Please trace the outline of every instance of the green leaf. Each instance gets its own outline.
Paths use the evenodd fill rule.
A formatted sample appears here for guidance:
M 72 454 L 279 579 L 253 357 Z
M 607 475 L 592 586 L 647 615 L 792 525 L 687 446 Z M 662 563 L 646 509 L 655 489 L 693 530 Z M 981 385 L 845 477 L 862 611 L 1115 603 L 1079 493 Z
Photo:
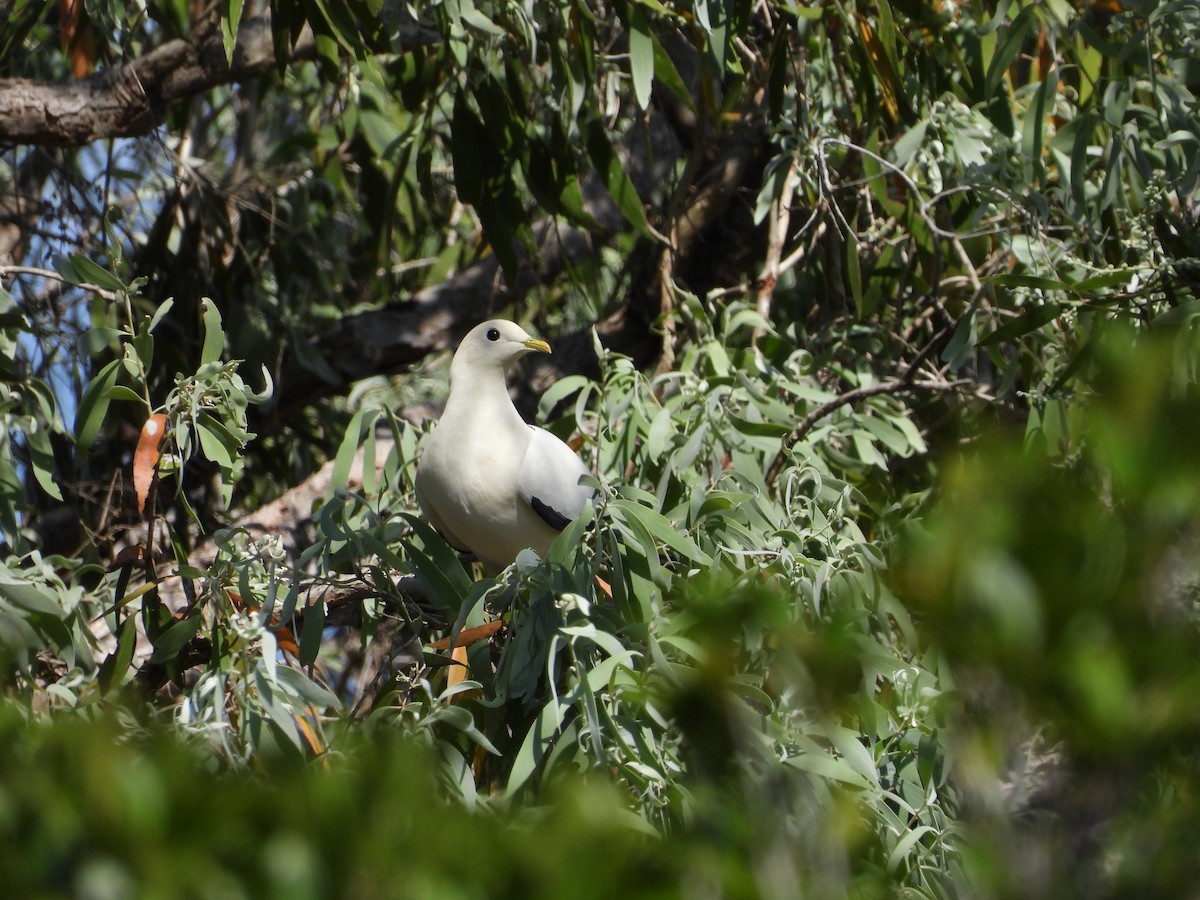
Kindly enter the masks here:
M 927 445 L 916 424 L 906 416 L 901 416 L 890 421 L 889 425 L 899 430 L 908 446 L 910 453 L 923 453 L 927 451 Z
M 663 407 L 655 414 L 645 438 L 645 454 L 652 460 L 658 461 L 670 446 L 673 438 L 677 434 L 672 413 L 669 408 Z
M 330 491 L 347 487 L 350 470 L 363 438 L 364 434 L 373 433 L 374 424 L 382 411 L 376 407 L 368 409 L 360 409 L 352 418 L 346 429 L 336 454 L 330 481 Z
M 175 658 L 186 643 L 196 636 L 202 623 L 201 617 L 197 614 L 193 614 L 189 619 L 177 621 L 159 633 L 154 642 L 154 651 L 150 658 L 150 663 L 163 663 Z
M 65 614 L 64 606 L 53 590 L 46 584 L 12 578 L 5 573 L 0 573 L 0 598 L 25 611 L 50 616 L 60 620 Z
M 146 331 L 153 332 L 162 319 L 169 313 L 173 306 L 173 298 L 167 298 L 158 307 L 151 318 Z
M 30 378 L 27 383 L 27 387 L 31 395 L 36 401 L 46 427 L 55 430 L 62 428 L 62 421 L 58 412 L 56 396 L 51 388 L 42 379 Z
M 402 518 L 408 522 L 413 532 L 412 538 L 403 542 L 413 571 L 443 610 L 457 612 L 463 599 L 471 593 L 473 580 L 460 561 L 457 552 L 431 527 L 418 517 L 408 514 L 402 514 Z
M 589 500 L 580 515 L 573 519 L 555 539 L 547 554 L 547 559 L 569 565 L 573 562 L 576 553 L 582 544 L 584 533 L 595 517 L 595 508 Z
M 673 11 L 658 0 L 634 0 L 634 2 L 642 6 L 657 13 L 668 16 L 673 16 L 677 15 Z
M 232 468 L 237 447 L 229 447 L 227 440 L 228 433 L 226 429 L 219 427 L 219 423 L 207 414 L 201 414 L 196 420 L 196 434 L 199 440 L 201 450 L 204 457 L 225 469 Z
M 273 395 L 273 381 L 270 373 L 266 366 L 262 364 L 261 371 L 263 376 L 264 386 L 262 391 L 258 392 L 253 391 L 247 384 L 245 396 L 248 403 L 266 403 Z
M 223 355 L 225 337 L 222 328 L 222 320 L 220 312 L 215 303 L 210 298 L 203 298 L 200 304 L 203 318 L 204 336 L 200 361 L 200 365 L 220 361 Z
M 60 255 L 55 255 L 52 260 L 55 271 L 67 282 L 76 285 L 83 283 L 86 279 L 83 278 L 75 268 L 73 258 Z
M 324 632 L 325 608 L 324 602 L 319 599 L 306 605 L 304 612 L 301 635 L 299 645 L 299 660 L 304 665 L 311 666 L 315 661 L 320 650 L 322 637 Z
M 96 356 L 111 347 L 119 346 L 120 342 L 128 337 L 126 333 L 118 329 L 106 327 L 95 327 L 89 329 L 82 334 L 76 344 L 77 349 L 81 356 L 90 357 Z
M 997 4 L 994 13 L 989 21 L 978 28 L 978 34 L 983 35 L 987 35 L 996 32 L 1004 23 L 1013 0 L 1001 0 Z
M 44 646 L 45 641 L 29 623 L 26 617 L 0 604 L 0 645 L 8 647 L 21 647 L 31 650 L 36 650 Z
M 858 252 L 858 243 L 857 236 L 851 231 L 846 237 L 844 244 L 845 267 L 848 286 L 860 319 L 867 319 L 874 313 L 874 309 L 865 308 L 860 264 Z
M 75 276 L 73 283 L 81 286 L 90 284 L 110 292 L 116 293 L 123 292 L 126 288 L 122 281 L 107 270 L 90 259 L 79 254 L 73 254 L 70 258 L 70 270 Z M 65 274 L 61 269 L 59 274 Z
M 607 190 L 625 219 L 643 236 L 650 237 L 651 233 L 642 201 L 625 168 L 610 141 L 603 122 L 595 119 L 588 128 L 587 145 L 588 154 Z
M 903 169 L 913 158 L 919 149 L 924 146 L 929 123 L 928 120 L 922 120 L 912 127 L 896 141 L 892 149 L 892 160 Z
M 641 110 L 647 110 L 650 104 L 655 65 L 654 43 L 648 28 L 645 15 L 642 10 L 632 6 L 629 11 L 629 30 L 628 34 L 630 66 L 635 98 Z
M 484 196 L 486 180 L 485 170 L 482 154 L 489 145 L 485 128 L 462 92 L 455 96 L 451 122 L 451 151 L 455 188 L 460 200 L 473 206 L 481 202 Z
M 893 14 L 888 0 L 876 0 L 876 5 L 879 13 L 877 35 L 884 52 L 882 62 L 886 64 L 886 71 L 893 77 L 895 86 L 899 87 L 899 77 L 902 72 L 896 45 L 897 30 Z
M 829 725 L 824 728 L 825 733 L 844 760 L 860 775 L 875 787 L 879 787 L 879 772 L 871 752 L 862 742 L 861 735 L 849 728 L 833 725 Z
M 462 11 L 461 20 L 470 26 L 486 34 L 496 37 L 503 37 L 505 32 L 481 11 L 476 7 L 472 5 Z
M 866 790 L 872 790 L 877 786 L 857 772 L 844 760 L 833 757 L 818 747 L 809 752 L 804 752 L 786 758 L 786 764 L 821 778 L 833 780 Z
M 905 860 L 918 841 L 927 834 L 935 833 L 935 829 L 928 825 L 920 825 L 906 832 L 891 853 L 887 861 L 886 868 L 889 873 L 895 873 L 901 862 Z
M 1061 305 L 1054 303 L 1044 303 L 1028 310 L 986 335 L 979 341 L 977 346 L 990 346 L 1019 338 L 1040 328 L 1057 318 L 1061 313 Z
M 535 773 L 556 739 L 569 709 L 585 692 L 593 693 L 608 684 L 618 666 L 626 663 L 634 656 L 631 651 L 617 656 L 608 657 L 592 668 L 568 696 L 553 699 L 545 705 L 528 730 L 514 759 L 505 788 L 505 796 L 511 797 L 526 784 Z
M 386 157 L 393 146 L 403 139 L 405 132 L 399 125 L 394 114 L 381 112 L 370 109 L 363 109 L 360 114 L 359 121 L 360 130 L 377 156 Z
M 790 24 L 781 19 L 772 38 L 768 64 L 767 87 L 768 107 L 771 121 L 777 121 L 784 115 L 784 105 L 788 87 L 794 83 L 795 62 L 792 52 L 793 41 Z M 674 94 L 677 88 L 672 84 L 668 85 Z
M 623 522 L 635 521 L 653 538 L 679 553 L 685 558 L 702 566 L 708 567 L 712 562 L 711 558 L 699 548 L 691 538 L 679 532 L 675 526 L 663 515 L 643 505 L 625 499 L 614 499 L 607 507 L 610 513 L 616 512 Z
M 243 9 L 243 0 L 228 0 L 228 15 L 221 18 L 223 44 L 226 57 L 226 63 L 232 65 L 239 27 Z
M 320 710 L 337 710 L 341 708 L 341 703 L 333 693 L 307 676 L 302 672 L 290 666 L 281 664 L 277 669 L 277 680 L 292 693 L 304 701 Z
M 132 617 L 123 619 L 117 629 L 117 644 L 113 652 L 101 663 L 98 673 L 98 683 L 102 694 L 106 694 L 123 679 L 132 662 L 137 642 L 137 630 Z
M 1005 32 L 989 64 L 984 83 L 984 99 L 990 99 L 995 95 L 1008 69 L 1033 28 L 1034 24 L 1035 6 L 1031 5 L 1023 8 Z
M 1138 276 L 1144 279 L 1148 276 L 1145 270 L 1134 268 L 1118 268 L 1087 277 L 1071 284 L 1070 287 L 1073 292 L 1080 295 L 1088 295 L 1100 290 L 1116 287 L 1126 287 L 1134 276 Z
M 1051 114 L 1056 96 L 1059 76 L 1058 69 L 1054 67 L 1039 85 L 1034 96 L 1034 101 L 1026 112 L 1022 132 L 1022 158 L 1030 165 L 1031 177 L 1034 182 L 1040 182 L 1044 174 L 1043 152 L 1044 148 L 1044 135 L 1047 118 Z
M 136 403 L 144 405 L 145 399 L 131 389 L 122 385 L 116 385 L 104 391 L 104 397 L 109 400 L 117 400 Z
M 734 426 L 737 431 L 748 436 L 774 438 L 778 439 L 790 434 L 793 426 L 789 423 L 782 422 L 754 421 L 738 416 L 732 413 L 726 413 L 727 417 Z
M 1200 299 L 1194 299 L 1183 302 L 1152 319 L 1152 325 L 1159 327 L 1168 326 L 1172 327 L 1182 325 L 1191 319 L 1200 315 Z
M 982 279 L 985 283 L 998 285 L 1006 287 L 1013 287 L 1026 288 L 1047 291 L 1067 291 L 1069 286 L 1059 280 L 1045 277 L 1023 274 L 1012 273 L 986 277 Z
M 302 749 L 303 745 L 296 727 L 295 715 L 277 699 L 275 687 L 262 667 L 254 672 L 254 685 L 257 690 L 258 702 L 262 710 L 267 714 L 267 718 L 277 741 L 279 749 L 298 751 Z M 278 741 L 281 736 L 284 740 Z
M 1086 113 L 1075 120 L 1075 136 L 1071 151 L 1070 162 L 1070 181 L 1072 200 L 1081 207 L 1086 207 L 1088 183 L 1086 175 L 1089 155 L 1093 147 L 1093 136 L 1101 116 L 1093 110 Z
M 591 379 L 581 375 L 569 375 L 559 379 L 547 390 L 541 396 L 538 406 L 538 416 L 541 421 L 548 418 L 561 402 L 571 395 L 581 391 L 586 397 L 595 386 Z
M 694 109 L 695 105 L 694 100 L 674 62 L 656 38 L 653 43 L 654 59 L 654 77 L 678 100 L 690 109 Z M 780 45 L 786 45 L 786 41 L 780 41 Z
M 76 444 L 78 450 L 82 455 L 90 448 L 102 424 L 110 403 L 107 393 L 115 384 L 120 371 L 120 360 L 113 360 L 104 366 L 88 385 L 80 401 L 75 420 Z
M 53 452 L 48 435 L 43 425 L 35 420 L 26 428 L 25 437 L 29 455 L 29 462 L 36 480 L 45 492 L 55 500 L 62 501 L 63 496 L 53 477 L 56 466 Z
M 894 454 L 904 457 L 910 456 L 914 451 L 914 447 L 900 430 L 884 419 L 869 416 L 861 420 L 862 426 L 877 440 L 889 449 Z
M 887 461 L 885 456 L 876 448 L 869 432 L 861 430 L 854 430 L 851 434 L 851 438 L 858 456 L 865 463 L 876 466 L 882 469 L 887 469 Z

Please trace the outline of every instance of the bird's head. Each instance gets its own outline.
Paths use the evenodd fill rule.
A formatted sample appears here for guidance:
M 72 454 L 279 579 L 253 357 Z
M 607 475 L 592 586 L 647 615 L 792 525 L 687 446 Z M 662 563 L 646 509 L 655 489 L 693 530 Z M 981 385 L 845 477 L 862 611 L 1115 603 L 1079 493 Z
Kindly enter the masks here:
M 457 349 L 452 363 L 451 374 L 452 380 L 463 381 L 487 371 L 499 371 L 503 373 L 517 359 L 530 352 L 551 353 L 551 348 L 547 343 L 532 337 L 515 323 L 507 320 L 493 319 L 479 324 L 465 336 Z

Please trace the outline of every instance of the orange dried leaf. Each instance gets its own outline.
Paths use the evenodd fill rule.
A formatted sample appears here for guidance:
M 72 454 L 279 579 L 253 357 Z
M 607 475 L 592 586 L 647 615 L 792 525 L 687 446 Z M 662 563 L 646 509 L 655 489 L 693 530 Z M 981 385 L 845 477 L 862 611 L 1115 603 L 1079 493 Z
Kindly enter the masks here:
M 505 626 L 504 620 L 497 620 L 475 627 L 461 630 L 457 636 L 456 647 L 462 648 L 490 637 Z M 446 637 L 433 642 L 427 645 L 432 649 L 444 650 L 450 647 L 450 638 Z
M 469 673 L 469 667 L 466 646 L 457 646 L 451 652 L 451 658 L 459 665 L 453 665 L 447 668 L 447 688 L 452 687 L 465 680 Z
M 277 647 L 282 651 L 289 654 L 294 658 L 298 659 L 300 655 L 300 649 L 296 640 L 288 626 L 278 627 L 276 634 Z M 277 626 L 277 618 L 272 618 L 271 627 Z
M 62 48 L 71 60 L 73 75 L 77 78 L 82 78 L 94 71 L 97 58 L 95 36 L 95 29 L 87 16 L 84 0 L 59 0 L 59 34 Z
M 302 717 L 296 716 L 294 720 L 303 739 L 310 749 L 315 754 L 321 754 L 324 750 L 323 744 L 312 725 L 308 720 Z
M 133 459 L 133 478 L 139 511 L 144 511 L 150 488 L 153 481 L 160 454 L 160 445 L 166 429 L 166 415 L 157 413 L 148 418 L 143 426 Z
M 883 102 L 892 118 L 898 120 L 899 116 L 897 95 L 898 79 L 882 41 L 869 21 L 864 16 L 857 16 L 857 23 L 866 50 L 878 77 L 877 82 Z

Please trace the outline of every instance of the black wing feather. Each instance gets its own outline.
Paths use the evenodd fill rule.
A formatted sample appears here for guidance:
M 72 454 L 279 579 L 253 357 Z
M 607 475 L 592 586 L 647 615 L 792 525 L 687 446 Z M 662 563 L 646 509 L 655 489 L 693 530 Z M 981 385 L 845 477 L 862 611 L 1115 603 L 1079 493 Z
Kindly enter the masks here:
M 535 496 L 532 496 L 529 501 L 532 508 L 546 524 L 555 530 L 561 532 L 571 523 L 572 519 L 559 512 Z

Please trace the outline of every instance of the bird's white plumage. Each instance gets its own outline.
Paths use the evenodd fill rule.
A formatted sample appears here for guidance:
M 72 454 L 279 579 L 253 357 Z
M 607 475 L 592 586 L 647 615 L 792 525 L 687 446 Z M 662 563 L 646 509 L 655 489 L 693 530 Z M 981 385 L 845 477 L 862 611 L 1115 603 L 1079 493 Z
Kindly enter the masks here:
M 587 470 L 578 456 L 555 435 L 521 420 L 508 394 L 504 373 L 514 360 L 530 352 L 549 352 L 549 345 L 532 338 L 514 322 L 493 319 L 474 328 L 462 341 L 452 361 L 450 394 L 442 416 L 429 439 L 419 463 L 415 486 L 418 503 L 429 522 L 459 549 L 472 552 L 493 572 L 511 563 L 520 551 L 529 548 L 544 556 L 564 524 L 580 515 L 593 490 L 578 483 Z

